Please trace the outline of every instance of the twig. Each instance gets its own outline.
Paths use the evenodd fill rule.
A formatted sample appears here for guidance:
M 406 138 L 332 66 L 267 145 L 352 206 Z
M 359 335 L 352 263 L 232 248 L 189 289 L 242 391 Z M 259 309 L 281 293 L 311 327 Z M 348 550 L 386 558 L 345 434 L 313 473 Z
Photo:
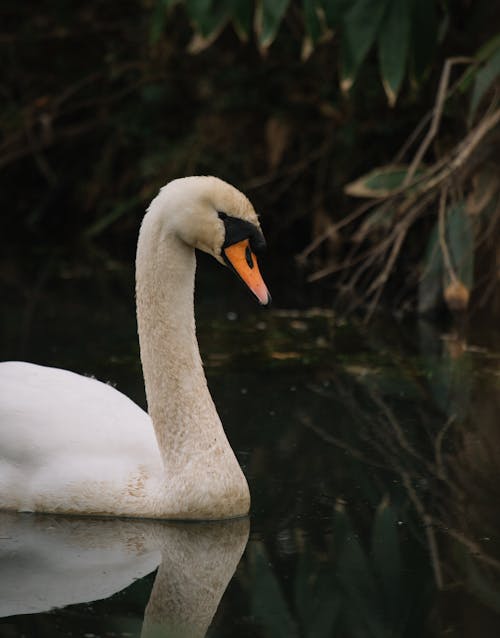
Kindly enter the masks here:
M 458 57 L 454 58 L 448 58 L 445 62 L 441 76 L 430 128 L 415 155 L 403 182 L 403 186 L 410 183 L 432 141 L 438 132 L 444 106 L 447 96 L 447 92 L 451 69 L 456 64 L 460 64 L 470 63 L 471 59 L 463 57 Z
M 453 267 L 450 255 L 446 241 L 446 203 L 448 191 L 446 187 L 441 190 L 438 213 L 438 225 L 439 241 L 444 262 L 446 269 L 451 281 L 456 284 L 458 282 L 458 278 Z
M 346 258 L 343 263 L 326 267 L 311 274 L 307 279 L 308 282 L 312 282 L 325 277 L 336 272 L 350 268 L 354 265 L 370 258 L 372 258 L 368 263 L 373 263 L 377 257 L 383 254 L 392 241 L 390 236 L 380 244 L 367 250 L 353 259 L 352 255 Z
M 268 173 L 264 175 L 258 176 L 246 182 L 243 186 L 245 191 L 249 191 L 257 189 L 267 185 L 272 182 L 296 173 L 299 173 L 310 167 L 311 164 L 318 160 L 330 150 L 332 142 L 329 138 L 325 143 L 305 157 L 294 164 L 274 173 Z
M 415 450 L 406 437 L 400 425 L 388 405 L 372 390 L 368 390 L 369 394 L 373 402 L 381 409 L 392 429 L 392 431 L 396 438 L 401 448 L 418 461 L 432 474 L 436 474 L 434 467 L 422 456 Z
M 319 235 L 311 242 L 297 255 L 296 259 L 300 262 L 305 262 L 310 253 L 315 250 L 327 239 L 334 233 L 354 221 L 378 203 L 378 200 L 372 200 L 355 209 L 352 213 L 348 215 L 340 221 L 334 224 L 331 224 L 324 232 Z
M 437 435 L 434 442 L 436 464 L 437 470 L 438 475 L 441 480 L 446 481 L 447 479 L 447 474 L 445 469 L 445 465 L 443 461 L 442 449 L 443 443 L 444 438 L 449 429 L 455 421 L 455 417 L 450 417 L 446 422 Z
M 478 126 L 470 132 L 462 143 L 460 144 L 440 162 L 441 170 L 425 183 L 425 190 L 429 191 L 438 187 L 445 181 L 453 176 L 465 163 L 470 157 L 484 137 L 488 133 L 496 126 L 500 123 L 500 107 L 490 115 L 483 118 Z
M 336 437 L 325 431 L 312 422 L 312 420 L 304 415 L 300 415 L 299 419 L 305 427 L 311 430 L 324 441 L 333 445 L 347 452 L 352 455 L 352 457 L 374 467 L 386 470 L 393 470 L 394 468 L 371 459 L 363 454 L 362 452 L 346 443 L 340 438 Z
M 406 472 L 402 471 L 401 474 L 402 481 L 413 504 L 423 522 L 431 558 L 431 563 L 433 568 L 436 585 L 438 590 L 442 590 L 444 586 L 444 581 L 439 557 L 439 553 L 435 533 L 433 526 L 433 518 L 427 513 L 423 504 L 416 492 Z
M 474 541 L 468 538 L 461 532 L 446 525 L 433 517 L 430 517 L 431 523 L 439 527 L 442 527 L 444 532 L 454 538 L 461 543 L 476 557 L 483 562 L 493 567 L 497 570 L 500 570 L 500 561 L 484 553 L 482 547 Z
M 377 278 L 371 284 L 367 292 L 368 295 L 374 292 L 376 292 L 365 316 L 364 323 L 368 323 L 372 316 L 377 306 L 388 279 L 393 268 L 409 229 L 420 213 L 421 209 L 427 205 L 427 200 L 425 197 L 419 204 L 412 209 L 409 209 L 405 218 L 399 222 L 394 231 L 395 239 L 390 255 L 384 268 Z

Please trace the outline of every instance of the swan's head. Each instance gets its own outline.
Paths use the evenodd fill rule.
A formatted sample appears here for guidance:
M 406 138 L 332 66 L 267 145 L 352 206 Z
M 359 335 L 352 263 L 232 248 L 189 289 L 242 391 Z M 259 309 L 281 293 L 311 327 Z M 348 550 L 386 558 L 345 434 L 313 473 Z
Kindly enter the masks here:
M 176 234 L 188 245 L 212 255 L 222 264 L 229 267 L 245 284 L 262 305 L 267 305 L 271 298 L 259 270 L 256 255 L 265 248 L 265 242 L 255 210 L 247 197 L 234 187 L 218 178 L 209 176 L 194 176 L 174 180 L 161 189 L 158 199 L 168 202 L 169 218 L 174 227 Z

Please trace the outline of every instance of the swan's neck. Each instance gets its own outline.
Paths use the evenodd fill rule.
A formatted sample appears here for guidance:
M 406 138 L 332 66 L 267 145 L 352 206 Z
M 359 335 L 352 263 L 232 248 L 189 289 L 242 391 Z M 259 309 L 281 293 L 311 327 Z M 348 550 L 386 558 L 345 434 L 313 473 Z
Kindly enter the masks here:
M 138 246 L 136 269 L 137 314 L 141 355 L 149 413 L 152 419 L 165 470 L 165 507 L 170 515 L 205 518 L 210 518 L 244 514 L 248 509 L 248 486 L 226 438 L 207 386 L 195 333 L 194 304 L 194 282 L 196 263 L 194 250 L 178 237 L 161 208 L 153 203 L 142 224 Z M 172 512 L 176 507 L 180 508 L 179 512 Z

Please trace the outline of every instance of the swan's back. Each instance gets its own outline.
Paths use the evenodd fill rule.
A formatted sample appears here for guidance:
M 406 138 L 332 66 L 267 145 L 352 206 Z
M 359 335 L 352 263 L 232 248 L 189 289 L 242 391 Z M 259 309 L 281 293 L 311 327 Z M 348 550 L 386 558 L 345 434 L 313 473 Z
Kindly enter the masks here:
M 79 492 L 84 499 L 86 487 L 93 492 L 91 485 L 107 483 L 111 476 L 113 484 L 128 481 L 131 474 L 157 475 L 161 467 L 161 461 L 151 421 L 148 415 L 123 394 L 107 384 L 65 370 L 21 362 L 0 362 L 0 508 L 17 509 L 41 509 L 36 505 L 37 498 L 61 488 L 61 481 L 69 485 L 80 483 Z M 48 511 L 57 511 L 57 507 L 51 507 Z

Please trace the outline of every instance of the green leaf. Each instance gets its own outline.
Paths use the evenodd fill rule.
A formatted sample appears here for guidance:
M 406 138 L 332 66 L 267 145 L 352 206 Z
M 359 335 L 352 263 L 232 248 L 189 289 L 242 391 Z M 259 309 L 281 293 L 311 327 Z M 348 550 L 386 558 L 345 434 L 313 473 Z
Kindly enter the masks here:
M 155 44 L 159 41 L 165 25 L 167 13 L 170 8 L 176 4 L 180 0 L 157 0 L 153 11 L 150 30 L 150 43 Z
M 489 40 L 482 46 L 479 48 L 474 57 L 478 62 L 482 62 L 491 58 L 494 53 L 500 48 L 500 33 L 495 36 Z
M 306 546 L 305 550 L 300 556 L 295 577 L 295 601 L 305 636 L 312 638 L 329 638 L 332 634 L 340 609 L 340 597 L 335 585 L 335 581 L 331 570 L 326 571 L 322 565 L 318 562 Z
M 341 549 L 338 564 L 337 576 L 345 595 L 346 600 L 342 607 L 342 614 L 347 617 L 351 635 L 358 636 L 370 636 L 370 638 L 385 638 L 388 634 L 382 623 L 380 613 L 378 592 L 369 561 L 356 535 L 351 532 L 346 536 L 345 541 Z
M 262 543 L 254 541 L 249 548 L 252 569 L 251 600 L 251 610 L 257 621 L 265 627 L 273 638 L 294 638 L 298 636 L 297 628 L 289 610 L 279 584 L 270 565 L 268 556 Z
M 443 264 L 442 255 L 439 243 L 439 237 L 438 222 L 436 222 L 429 238 L 423 264 L 423 271 L 420 279 L 418 291 L 418 310 L 419 314 L 425 314 L 435 309 L 441 304 L 442 300 Z
M 261 49 L 266 49 L 271 45 L 275 38 L 284 15 L 289 4 L 289 0 L 260 0 L 257 6 L 255 16 L 255 29 L 257 36 L 259 45 Z
M 367 54 L 375 40 L 388 0 L 358 0 L 353 2 L 350 9 L 344 14 L 342 22 L 341 55 L 341 89 L 345 92 L 349 91 L 357 75 L 359 69 Z
M 458 85 L 458 90 L 463 93 L 469 90 L 473 81 L 475 80 L 477 74 L 480 69 L 480 63 L 487 61 L 500 49 L 500 34 L 492 38 L 477 51 L 474 57 L 474 62 L 468 65 L 462 76 Z
M 384 499 L 379 505 L 375 516 L 372 534 L 372 555 L 374 568 L 380 581 L 386 602 L 393 618 L 397 617 L 401 580 L 401 561 L 399 536 L 397 530 L 398 519 L 394 510 L 390 505 L 388 499 Z
M 475 75 L 475 79 L 469 113 L 469 123 L 473 120 L 477 109 L 483 98 L 487 92 L 500 75 L 500 48 L 498 48 L 486 63 Z
M 303 10 L 306 33 L 313 45 L 316 44 L 321 35 L 321 26 L 318 13 L 321 9 L 318 0 L 303 0 Z
M 388 232 L 393 223 L 395 211 L 394 206 L 387 205 L 387 203 L 383 203 L 379 206 L 378 206 L 370 213 L 365 217 L 362 223 L 352 236 L 352 241 L 361 242 L 372 232 Z
M 340 503 L 336 503 L 333 518 L 333 548 L 334 552 L 340 549 L 343 545 L 348 534 L 352 532 L 350 522 L 345 511 L 344 505 Z
M 390 106 L 394 106 L 405 74 L 408 52 L 411 17 L 411 7 L 408 1 L 402 0 L 390 0 L 383 20 L 380 29 L 378 41 L 378 48 L 380 67 L 384 89 Z
M 249 39 L 252 27 L 253 5 L 252 0 L 235 0 L 232 4 L 232 21 L 236 32 L 241 41 L 246 41 Z
M 351 6 L 352 4 L 352 0 L 323 0 L 323 8 L 327 24 L 330 28 L 336 28 L 340 26 L 344 15 Z
M 407 165 L 388 165 L 372 170 L 367 174 L 348 184 L 344 188 L 344 192 L 349 195 L 356 197 L 373 198 L 382 198 L 386 197 L 402 186 L 408 170 Z M 423 169 L 416 170 L 415 177 L 417 177 L 423 173 Z
M 303 0 L 303 11 L 305 27 L 305 36 L 302 47 L 302 52 L 301 56 L 303 61 L 308 59 L 323 33 L 325 27 L 324 12 L 320 0 Z
M 203 39 L 213 41 L 214 35 L 218 35 L 229 18 L 228 4 L 215 0 L 185 0 L 185 4 L 187 12 L 195 27 Z
M 446 218 L 445 235 L 446 248 L 449 254 L 451 265 L 456 276 L 469 292 L 472 288 L 474 276 L 474 229 L 470 217 L 467 213 L 463 201 L 452 206 L 447 212 Z M 446 267 L 439 238 L 439 224 L 437 221 L 428 242 L 423 271 L 419 286 L 418 301 L 418 309 L 420 314 L 424 314 L 433 310 L 441 304 L 443 287 L 447 288 L 451 282 L 451 276 Z
M 463 284 L 470 290 L 473 284 L 474 256 L 474 231 L 470 216 L 466 214 L 464 203 L 460 202 L 451 207 L 448 211 L 446 219 L 446 239 L 450 256 L 455 273 Z M 446 278 L 445 284 L 449 283 L 449 278 Z

